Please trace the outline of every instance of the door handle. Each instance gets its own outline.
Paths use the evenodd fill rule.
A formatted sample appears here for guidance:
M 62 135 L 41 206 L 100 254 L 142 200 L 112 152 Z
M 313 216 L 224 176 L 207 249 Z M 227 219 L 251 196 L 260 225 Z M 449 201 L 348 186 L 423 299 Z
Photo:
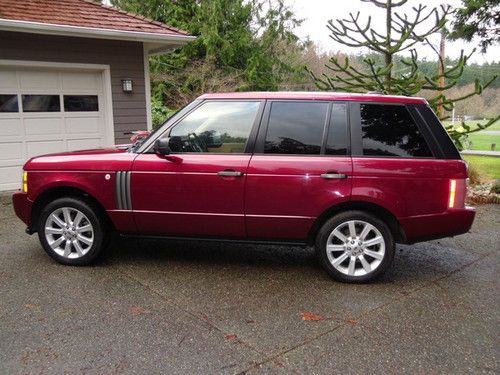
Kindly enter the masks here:
M 320 177 L 324 179 L 346 179 L 348 176 L 345 174 L 338 173 L 334 172 L 329 172 L 327 173 L 321 174 Z
M 217 173 L 219 176 L 226 177 L 241 177 L 245 174 L 243 172 L 231 170 L 225 170 Z

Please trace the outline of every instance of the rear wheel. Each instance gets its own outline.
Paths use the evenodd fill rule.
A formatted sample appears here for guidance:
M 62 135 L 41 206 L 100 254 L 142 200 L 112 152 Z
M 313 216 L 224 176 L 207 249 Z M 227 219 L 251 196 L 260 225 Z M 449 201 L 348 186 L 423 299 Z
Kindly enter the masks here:
M 374 280 L 385 272 L 390 266 L 394 257 L 395 247 L 393 237 L 387 225 L 377 217 L 362 211 L 348 211 L 336 215 L 325 223 L 319 232 L 316 239 L 316 250 L 321 263 L 329 274 L 338 281 L 356 283 L 369 282 Z
M 103 220 L 99 218 L 97 211 L 92 205 L 85 201 L 80 199 L 67 197 L 58 199 L 47 205 L 42 211 L 39 218 L 38 227 L 38 233 L 40 241 L 45 251 L 54 259 L 60 263 L 68 265 L 87 265 L 94 261 L 102 251 L 106 243 L 107 234 L 105 225 Z

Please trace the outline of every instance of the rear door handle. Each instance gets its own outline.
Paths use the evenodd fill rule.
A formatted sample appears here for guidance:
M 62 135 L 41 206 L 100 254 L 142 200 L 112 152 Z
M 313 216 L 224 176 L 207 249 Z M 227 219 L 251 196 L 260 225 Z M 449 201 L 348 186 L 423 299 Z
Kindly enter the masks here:
M 346 179 L 348 176 L 345 174 L 338 173 L 334 172 L 329 172 L 327 173 L 321 174 L 320 177 L 324 179 Z
M 243 172 L 231 170 L 225 170 L 217 173 L 219 176 L 226 177 L 241 177 L 245 174 Z

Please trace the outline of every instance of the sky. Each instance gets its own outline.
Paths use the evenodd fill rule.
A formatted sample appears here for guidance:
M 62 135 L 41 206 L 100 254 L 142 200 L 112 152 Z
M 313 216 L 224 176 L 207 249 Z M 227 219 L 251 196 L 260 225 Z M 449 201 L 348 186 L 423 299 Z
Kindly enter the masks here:
M 329 19 L 339 19 L 349 17 L 349 12 L 356 13 L 360 11 L 362 20 L 367 20 L 368 16 L 372 15 L 372 27 L 381 32 L 385 31 L 385 11 L 371 4 L 357 0 L 286 0 L 287 4 L 293 9 L 298 17 L 304 19 L 303 23 L 295 32 L 302 38 L 308 37 L 313 41 L 325 52 L 332 52 L 339 51 L 351 53 L 359 53 L 360 49 L 350 48 L 335 42 L 329 37 L 330 33 L 326 26 Z M 428 10 L 443 4 L 448 4 L 452 6 L 459 6 L 461 2 L 457 0 L 410 0 L 398 10 L 399 13 L 413 14 L 412 7 L 416 6 L 421 3 L 428 6 Z M 466 53 L 470 53 L 478 43 L 459 41 L 452 42 L 447 41 L 446 48 L 446 55 L 453 58 L 459 57 L 461 48 Z M 482 62 L 500 61 L 500 46 L 496 45 L 489 48 L 486 54 L 481 54 L 479 47 L 469 61 L 481 64 Z M 428 46 L 418 48 L 418 58 L 437 59 L 436 53 Z M 439 35 L 435 35 L 431 41 L 435 46 L 439 46 Z M 431 26 L 433 22 L 422 25 L 424 29 Z

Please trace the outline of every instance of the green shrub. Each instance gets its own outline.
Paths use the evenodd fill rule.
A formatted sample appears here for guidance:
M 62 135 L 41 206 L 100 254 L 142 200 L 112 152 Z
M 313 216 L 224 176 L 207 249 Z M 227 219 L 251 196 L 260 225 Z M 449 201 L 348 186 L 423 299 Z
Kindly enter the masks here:
M 156 128 L 163 124 L 175 111 L 167 107 L 159 100 L 153 97 L 152 100 L 152 118 L 153 128 Z
M 496 180 L 498 181 L 495 181 L 491 189 L 491 192 L 496 194 L 500 194 L 500 181 Z

